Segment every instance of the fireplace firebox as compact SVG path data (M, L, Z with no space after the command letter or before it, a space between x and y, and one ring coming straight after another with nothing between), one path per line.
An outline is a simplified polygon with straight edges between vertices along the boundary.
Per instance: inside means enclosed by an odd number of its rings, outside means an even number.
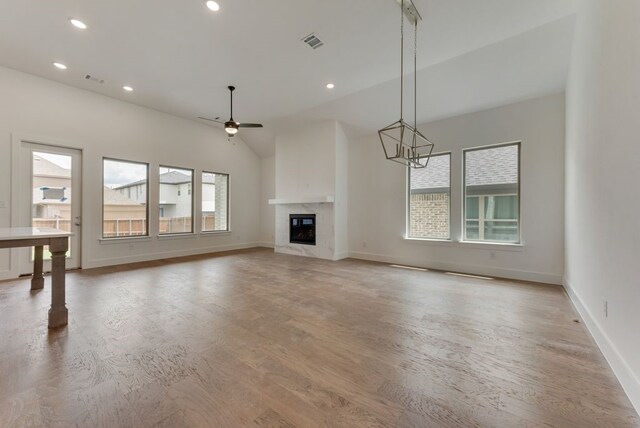
M290 214L290 243L316 246L316 214Z

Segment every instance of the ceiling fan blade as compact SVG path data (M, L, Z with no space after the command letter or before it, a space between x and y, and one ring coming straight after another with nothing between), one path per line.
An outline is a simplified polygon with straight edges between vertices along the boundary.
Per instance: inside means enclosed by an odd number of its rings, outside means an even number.
M263 126L262 124L250 123L240 123L239 126L241 128L262 128Z
M225 123L219 120L218 121L219 117L215 117L217 118L213 119L202 117L198 117L198 119L200 119L204 120L221 124L223 124Z

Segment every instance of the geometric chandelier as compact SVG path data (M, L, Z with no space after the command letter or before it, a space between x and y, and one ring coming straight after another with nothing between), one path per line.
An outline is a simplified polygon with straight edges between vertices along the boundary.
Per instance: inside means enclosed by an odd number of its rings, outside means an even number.
M379 136L386 158L412 168L426 168L434 148L434 144L423 135L417 128L417 25L421 17L411 0L398 0L401 7L401 70L400 105L400 120L393 123L378 131ZM414 126L409 125L404 119L403 113L404 101L404 18L406 14L410 22L414 23Z

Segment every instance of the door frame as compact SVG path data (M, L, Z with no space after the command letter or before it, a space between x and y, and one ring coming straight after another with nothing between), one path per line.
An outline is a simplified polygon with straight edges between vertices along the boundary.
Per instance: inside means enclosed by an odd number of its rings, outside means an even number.
M57 147L63 149L70 149L79 151L81 156L80 186L79 191L81 199L80 207L80 215L82 216L85 209L84 193L83 189L84 175L84 150L81 144L60 138L41 136L30 134L11 132L11 206L10 221L11 227L20 227L20 206L21 200L19 180L20 167L22 159L22 144L25 143L37 144L45 146ZM10 277L17 278L20 274L20 248L15 248L10 250ZM85 255L85 234L82 232L79 240L80 243L79 263L78 269L82 267L82 263Z

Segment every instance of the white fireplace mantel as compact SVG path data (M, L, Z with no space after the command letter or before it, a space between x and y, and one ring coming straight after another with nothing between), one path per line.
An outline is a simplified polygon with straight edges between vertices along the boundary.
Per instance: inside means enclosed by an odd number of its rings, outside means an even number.
M319 204L326 203L334 203L334 196L321 196L317 197L307 197L289 198L269 199L268 201L269 205L276 205L299 204L310 204L319 203Z

